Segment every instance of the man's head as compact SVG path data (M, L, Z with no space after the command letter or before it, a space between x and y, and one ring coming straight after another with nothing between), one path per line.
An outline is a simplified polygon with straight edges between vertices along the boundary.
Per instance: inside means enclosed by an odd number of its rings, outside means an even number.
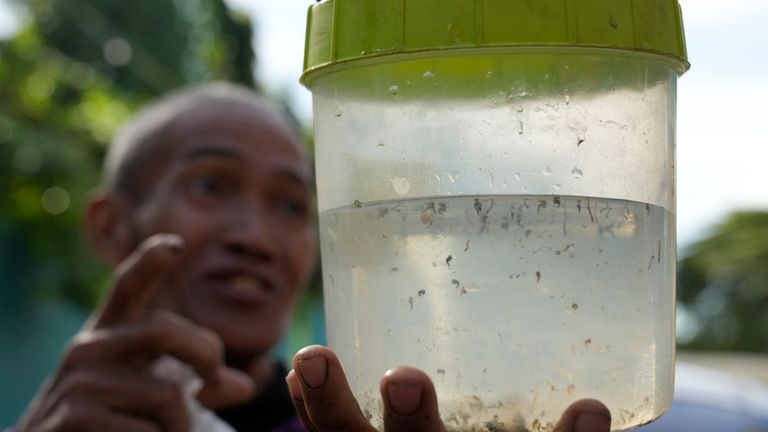
M219 334L230 353L241 355L260 354L270 349L280 338L298 293L310 274L314 260L314 236L311 213L312 194L310 165L298 138L285 119L248 89L224 84L215 84L171 95L142 111L120 133L110 149L105 166L103 193L89 206L87 222L89 236L97 253L113 266L125 259L147 236L163 232L179 234L185 242L180 266L154 299L153 305L173 311Z

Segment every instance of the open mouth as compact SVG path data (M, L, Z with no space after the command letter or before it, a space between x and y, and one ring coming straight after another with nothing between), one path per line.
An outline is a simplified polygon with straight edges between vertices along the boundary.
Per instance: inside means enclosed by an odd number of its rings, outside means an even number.
M234 291L247 293L248 292L260 291L268 289L267 284L262 280L251 276L245 275L238 275L233 277L229 280L229 284Z
M268 301L274 289L272 284L267 280L257 275L237 273L229 273L227 274L214 274L209 277L213 290L214 295L225 300L248 304L257 303L262 303Z

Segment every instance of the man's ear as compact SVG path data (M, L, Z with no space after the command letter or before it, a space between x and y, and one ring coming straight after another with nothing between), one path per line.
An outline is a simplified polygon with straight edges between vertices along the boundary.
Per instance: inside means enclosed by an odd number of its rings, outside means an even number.
M91 198L86 209L85 220L85 230L89 244L99 258L106 263L114 267L127 257L133 250L134 246L133 242L131 213L123 198L110 194L103 194L99 193Z

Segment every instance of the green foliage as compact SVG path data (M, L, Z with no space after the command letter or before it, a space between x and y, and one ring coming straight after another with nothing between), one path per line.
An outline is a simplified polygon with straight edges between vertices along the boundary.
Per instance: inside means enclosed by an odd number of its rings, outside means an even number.
M253 86L252 62L254 57L250 42L251 30L249 22L242 17L231 15L222 0L157 0L127 4L116 0L30 0L29 3L36 18L37 28L48 45L70 58L87 64L111 80L119 88L142 95L155 95L186 84L216 79L230 80Z
M710 236L691 247L680 262L678 274L678 299L692 316L699 331L684 347L694 349L751 351L756 352L768 352L768 265L768 212L735 212L714 230Z
M19 290L23 285L25 296L18 298L15 311L22 314L25 303L63 295L83 305L93 304L97 284L103 277L87 254L80 233L81 210L89 190L97 183L99 162L107 138L129 114L128 104L137 103L117 93L108 81L95 74L87 65L75 62L47 47L32 28L28 28L1 48L0 79L4 84L0 92L0 143L3 147L3 156L0 160L0 186L4 198L0 201L0 219L4 228L3 243L14 252L19 263L4 279L3 290Z

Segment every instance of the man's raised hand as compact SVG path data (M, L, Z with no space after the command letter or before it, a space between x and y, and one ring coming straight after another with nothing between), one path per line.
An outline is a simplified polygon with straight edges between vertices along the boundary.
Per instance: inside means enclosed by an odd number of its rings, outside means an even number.
M173 313L151 308L152 299L158 290L164 289L182 257L184 245L181 237L173 234L157 234L148 238L118 268L111 288L82 331L78 333L67 348L56 369L16 426L19 431L56 431L60 430L105 431L188 431L190 426L180 385L151 373L151 364L161 356L169 355L192 367L205 382L199 398L205 404L213 408L243 401L252 396L254 389L250 376L225 366L222 343L216 335Z

